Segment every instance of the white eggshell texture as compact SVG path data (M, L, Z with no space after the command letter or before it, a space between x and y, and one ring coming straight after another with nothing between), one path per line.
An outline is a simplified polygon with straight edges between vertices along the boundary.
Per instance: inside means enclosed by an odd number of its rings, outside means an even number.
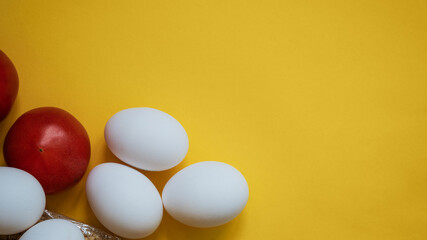
M209 161L207 162L200 162L189 166L183 169L176 174L168 181L163 190L162 195L163 203L166 210L172 217L184 224L195 227L212 227L221 225L230 221L238 215L244 208L248 200L249 192L247 182L241 173L233 167L225 163Z
M0 235L6 235L19 233L29 228L39 220L44 211L46 199L43 189L39 182L30 174L22 170L9 167L0 167Z
M183 160L187 153L189 144L186 132L180 123L171 116L159 110L151 108L131 108L119 112L110 118L106 125L104 133L106 142L113 154L126 163L137 168L152 171L159 171L169 169L177 165Z
M163 208L160 194L150 180L141 173L134 169L117 163L105 163L97 166L91 171L87 179L86 186L87 198L92 209L98 220L108 229L115 234L125 238L136 239L146 237L156 230L161 221L163 213Z
M23 236L19 240L85 240L84 236L78 227L72 223L68 221L60 219L54 219L50 220L46 220L35 225L25 232Z

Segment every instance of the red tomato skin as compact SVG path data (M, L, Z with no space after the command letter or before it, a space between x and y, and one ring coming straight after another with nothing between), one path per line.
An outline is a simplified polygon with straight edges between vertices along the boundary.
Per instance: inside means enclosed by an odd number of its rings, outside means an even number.
M72 186L78 182L83 176L87 168L89 161L91 152L89 136L81 123L73 116L69 113L61 109L53 107L42 107L28 111L18 118L9 131L6 137L3 148L5 160L8 166L21 169L31 174L40 182L44 189L46 194L56 193Z
M7 116L10 111L15 100L18 92L19 86L19 81L17 72L12 62L4 52L0 50L0 122Z

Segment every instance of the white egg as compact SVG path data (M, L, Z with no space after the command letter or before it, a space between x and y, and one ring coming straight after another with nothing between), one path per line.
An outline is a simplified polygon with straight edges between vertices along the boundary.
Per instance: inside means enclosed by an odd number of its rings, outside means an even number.
M126 163L137 168L152 171L159 171L169 169L177 165L183 160L187 153L189 144L186 132L180 123L171 116L159 110L151 108L131 108L119 112L110 118L106 125L104 133L106 142L113 154Z
M176 173L167 183L164 188L162 193L163 203L166 210L171 216L180 222L193 227L212 227L224 224L235 218L244 208L248 200L249 191L247 183L243 175L235 168L227 164L220 162L209 161L207 162L200 162L189 166Z
M72 223L68 221L60 219L50 219L52 220L47 220L39 223L35 225L25 232L19 240L85 240L84 236L78 227Z
M4 235L15 234L23 231L30 227L38 221L43 213L46 201L43 189L39 182L30 174L22 170L9 167L0 167L0 235Z
M160 194L150 180L141 173L134 169L117 163L105 163L97 166L91 171L87 179L86 186L87 197L90 205L97 219L108 229L115 234L125 238L135 239L146 237L156 230L161 221L163 213L163 208Z

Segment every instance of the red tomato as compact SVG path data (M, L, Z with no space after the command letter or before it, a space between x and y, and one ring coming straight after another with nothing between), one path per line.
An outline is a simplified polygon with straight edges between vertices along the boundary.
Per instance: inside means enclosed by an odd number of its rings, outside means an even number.
M81 123L69 113L61 109L52 107L43 107L28 111L18 118L9 131L4 142L4 156L8 166L21 169L33 175L41 184L47 194L55 193L65 189L77 183L83 176L87 168L90 157L90 143L88 135Z

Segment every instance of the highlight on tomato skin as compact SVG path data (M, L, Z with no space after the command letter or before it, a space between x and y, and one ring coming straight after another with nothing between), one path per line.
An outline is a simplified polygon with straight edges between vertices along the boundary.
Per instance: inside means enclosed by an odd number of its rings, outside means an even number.
M0 122L7 116L11 109L16 99L19 87L19 80L18 75L16 69L14 65L7 55L0 49Z
M89 137L83 125L73 116L69 113L61 109L53 107L41 107L29 111L20 116L12 126L6 136L3 148L5 160L8 166L21 169L33 175L41 184L46 194L51 194L59 192L68 188L76 184L83 176L88 166L91 150Z

